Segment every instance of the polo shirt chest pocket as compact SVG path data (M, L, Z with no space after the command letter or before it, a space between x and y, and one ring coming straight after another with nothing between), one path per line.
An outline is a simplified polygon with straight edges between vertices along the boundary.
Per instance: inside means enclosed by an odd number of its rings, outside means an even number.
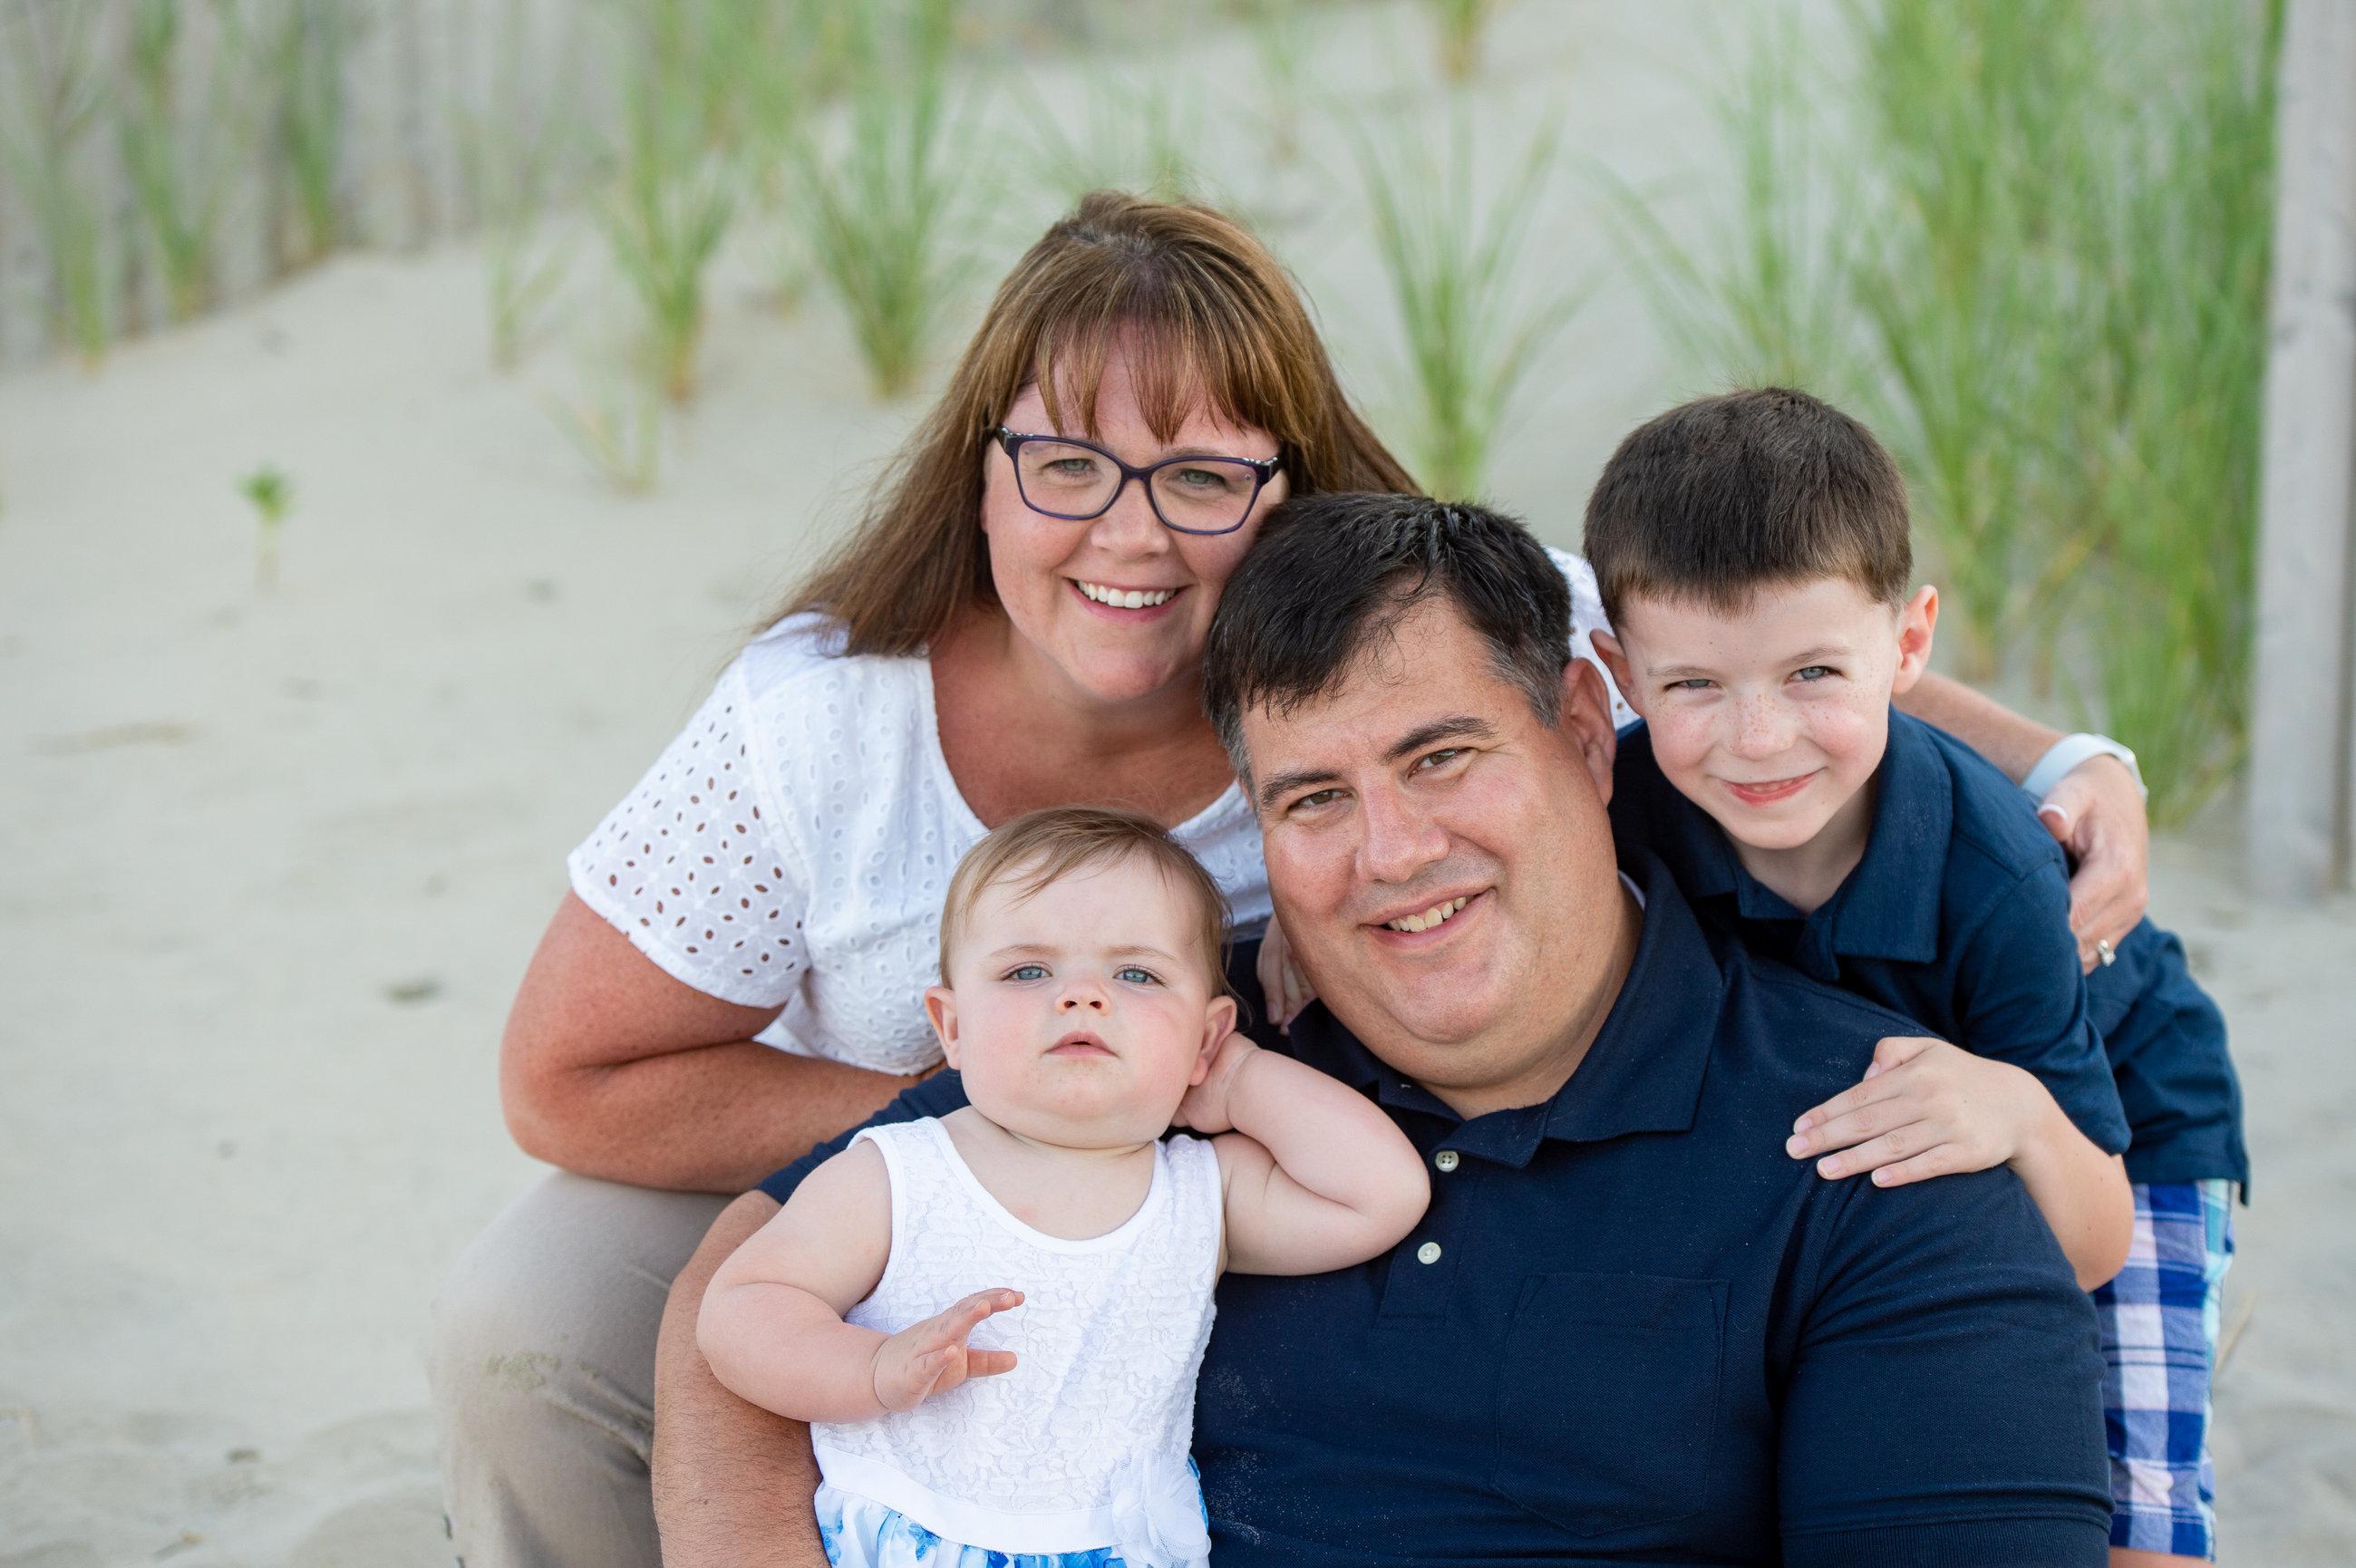
M1496 1401L1495 1487L1521 1507L1583 1537L1688 1517L1705 1506L1719 1403L1729 1283L1634 1275L1550 1274L1527 1276L1505 1339Z

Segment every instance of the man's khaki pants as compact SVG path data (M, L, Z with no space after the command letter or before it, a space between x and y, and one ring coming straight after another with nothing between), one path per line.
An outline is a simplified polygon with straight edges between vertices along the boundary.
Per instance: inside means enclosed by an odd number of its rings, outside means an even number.
M465 1252L436 1299L431 1376L455 1550L465 1568L659 1568L649 1484L656 1339L669 1285L729 1198L644 1189L561 1172L551 1176L497 1219Z

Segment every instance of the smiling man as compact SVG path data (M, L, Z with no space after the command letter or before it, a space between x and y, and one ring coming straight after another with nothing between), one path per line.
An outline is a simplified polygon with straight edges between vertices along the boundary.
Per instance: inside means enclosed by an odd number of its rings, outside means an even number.
M1278 916L1323 1001L1294 1022L1290 1050L1376 1101L1429 1160L1433 1199L1422 1224L1385 1258L1303 1278L1227 1277L1197 1389L1195 1447L1219 1564L1605 1563L2062 1565L2104 1563L2109 1506L2093 1311L2018 1180L2003 1168L1890 1190L1821 1178L1782 1148L1793 1117L1858 1080L1881 1036L1913 1032L1904 1020L1705 934L1658 861L1616 859L1607 815L1615 736L1598 672L1569 657L1564 581L1527 534L1494 513L1400 496L1319 496L1288 505L1226 589L1205 660L1205 701L1258 809ZM746 1530L734 1561L818 1563L789 1435L705 1423L671 1467L669 1519L727 1511L760 1493L774 1528ZM937 1115L962 1101L950 1074L912 1090L887 1116Z

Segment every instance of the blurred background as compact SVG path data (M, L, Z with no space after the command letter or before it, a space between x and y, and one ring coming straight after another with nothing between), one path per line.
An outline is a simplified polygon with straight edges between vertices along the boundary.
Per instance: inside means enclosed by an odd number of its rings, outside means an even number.
M1574 549L1588 485L1624 432L1680 397L1763 379L1806 386L1864 416L1907 465L1922 573L1944 592L1940 664L2061 728L2106 730L2139 752L2157 824L2154 916L2180 931L2233 1026L2258 1185L2227 1296L2217 1441L2224 1562L2337 1564L2356 1537L2356 1252L2344 1220L2356 1191L2356 905L2347 894L2347 409L2356 373L2319 402L2285 368L2330 335L2282 302L2332 297L2326 230L2356 229L2355 142L2330 160L2289 133L2356 94L2355 23L2284 37L2338 0L0 0L0 1568L446 1562L423 1371L429 1298L455 1253L536 1171L504 1136L493 1077L500 1019L579 839L633 784L930 401L998 277L1079 192L1107 186L1215 203L1248 221L1298 276L1359 404L1434 493L1492 499ZM2277 502L2308 472L2341 473L2338 515Z

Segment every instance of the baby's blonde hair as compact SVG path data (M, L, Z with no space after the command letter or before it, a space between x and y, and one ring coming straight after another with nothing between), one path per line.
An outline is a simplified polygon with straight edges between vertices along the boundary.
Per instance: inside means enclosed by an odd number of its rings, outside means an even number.
M1030 898L1050 884L1082 870L1134 858L1141 859L1197 906L1202 956L1214 997L1226 993L1225 965L1229 936L1229 916L1224 894L1194 857L1150 817L1128 809L1075 805L1035 810L1012 819L990 833L964 856L953 876L945 901L939 943L942 984L949 986L953 950L983 891L1001 881L1014 881L1020 900Z

